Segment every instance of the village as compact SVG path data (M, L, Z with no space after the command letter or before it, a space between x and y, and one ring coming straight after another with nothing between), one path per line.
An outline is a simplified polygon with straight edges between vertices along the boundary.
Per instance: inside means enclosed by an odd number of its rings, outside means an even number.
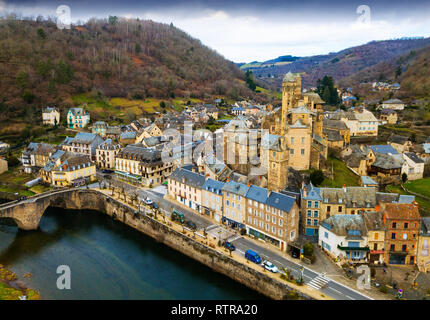
M372 108L356 104L350 88L338 89L344 107L334 110L325 108L325 103L317 93L303 89L300 74L286 73L282 85L282 104L278 107L243 101L227 104L221 98L208 103L189 104L183 111L159 113L120 125L110 125L108 121L92 121L85 105L73 107L63 113L56 107L49 106L43 109L40 120L46 127L64 126L69 135L57 144L42 141L28 143L19 155L19 163L9 170L6 156L10 146L1 142L0 177L3 185L7 186L11 171L26 177L25 188L42 192L65 187L80 187L100 182L129 186L161 193L166 201L177 203L210 220L231 230L237 237L244 236L263 242L272 250L312 265L316 257L326 259L350 278L352 270L362 264L371 266L372 283L381 292L395 296L401 286L401 296L408 291L416 299L417 281L424 283L420 294L425 297L430 281L426 273L430 270L429 242L430 238L430 199L423 189L429 185L430 139L425 140L392 132L388 134L390 126L398 124L407 105L398 99L389 99ZM397 90L398 85L386 86L375 82L373 90ZM17 192L18 199L25 199L25 193ZM381 138L381 127L385 128L385 138ZM306 252L312 243L312 253Z

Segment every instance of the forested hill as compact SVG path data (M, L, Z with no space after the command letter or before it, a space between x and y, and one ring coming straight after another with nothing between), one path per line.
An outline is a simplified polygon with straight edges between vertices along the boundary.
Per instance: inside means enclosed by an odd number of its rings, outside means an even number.
M253 97L255 95L244 82L245 75L237 66L176 27L151 21L128 20L114 17L107 19L91 19L83 25L61 30L51 21L37 21L6 18L0 20L0 103L11 106L18 106L29 104L40 106L50 104L68 106L71 95L87 92L91 92L108 97L122 97L144 99L150 97L158 98L191 97L200 98L215 95L222 95L233 98Z

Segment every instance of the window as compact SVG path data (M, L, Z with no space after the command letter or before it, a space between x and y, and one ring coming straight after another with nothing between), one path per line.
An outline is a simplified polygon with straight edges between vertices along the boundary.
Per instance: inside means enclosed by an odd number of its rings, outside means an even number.
M374 236L374 240L378 240L379 238L379 233L375 233Z
M301 149L301 155L305 155L305 149Z
M404 224L404 229L408 229L408 224L406 221Z
M291 137L291 144L294 144L294 137Z
M331 212L331 206L327 206L327 212Z
M303 145L305 142L305 138L303 137L301 139Z
M318 216L318 211L314 211L314 218L317 218Z
M319 204L316 200L314 203L315 208L318 208L319 206Z
M395 246L396 245L392 244L390 246L390 251L395 251Z
M396 239L396 233L392 233L391 235L391 239L394 239L392 240Z
M318 226L318 220L316 219L314 219L314 226Z
M405 252L407 251L407 245L405 244L403 245L402 246L402 251Z
M311 223L311 219L307 219L307 225L311 225L312 221Z
M312 216L312 211L311 210L307 210L307 216L310 217Z
M307 207L310 208L312 207L312 201L308 201L307 203Z
M279 226L281 226L283 225L283 220L281 219L278 220L279 224L278 222Z
M395 229L396 229L396 222L393 222L392 224L392 228Z
M290 155L294 155L294 149L290 149Z
M328 232L324 232L324 236L327 240L329 236L328 237Z
M403 240L407 240L408 236L408 234L407 233L403 233Z
M338 206L338 212L342 212L342 206Z

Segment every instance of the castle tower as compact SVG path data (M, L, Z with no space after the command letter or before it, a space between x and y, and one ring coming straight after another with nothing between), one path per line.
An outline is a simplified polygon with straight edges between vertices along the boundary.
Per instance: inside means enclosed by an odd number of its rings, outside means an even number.
M273 141L266 141L269 145L269 149L265 151L268 152L268 170L267 177L268 183L267 188L272 191L279 191L283 189L287 186L288 178L288 167L289 151L286 144L285 137L281 136L277 136L271 135L269 139Z
M297 74L293 74L289 72L283 77L282 90L282 106L281 129L281 135L284 135L286 131L287 117L289 109L296 107L301 96L301 76Z

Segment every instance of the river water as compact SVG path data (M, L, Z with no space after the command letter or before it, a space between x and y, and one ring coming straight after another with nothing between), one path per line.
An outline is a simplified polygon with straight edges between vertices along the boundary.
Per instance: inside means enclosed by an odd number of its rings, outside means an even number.
M30 287L39 290L43 299L262 299L261 295L197 262L137 231L99 212L68 210L49 207L43 216L38 231L19 231L16 226L0 225L0 262L16 273ZM59 265L68 265L71 271L71 290L58 290L56 283L59 276L56 272ZM22 275L29 272L33 275L30 279L23 279Z

